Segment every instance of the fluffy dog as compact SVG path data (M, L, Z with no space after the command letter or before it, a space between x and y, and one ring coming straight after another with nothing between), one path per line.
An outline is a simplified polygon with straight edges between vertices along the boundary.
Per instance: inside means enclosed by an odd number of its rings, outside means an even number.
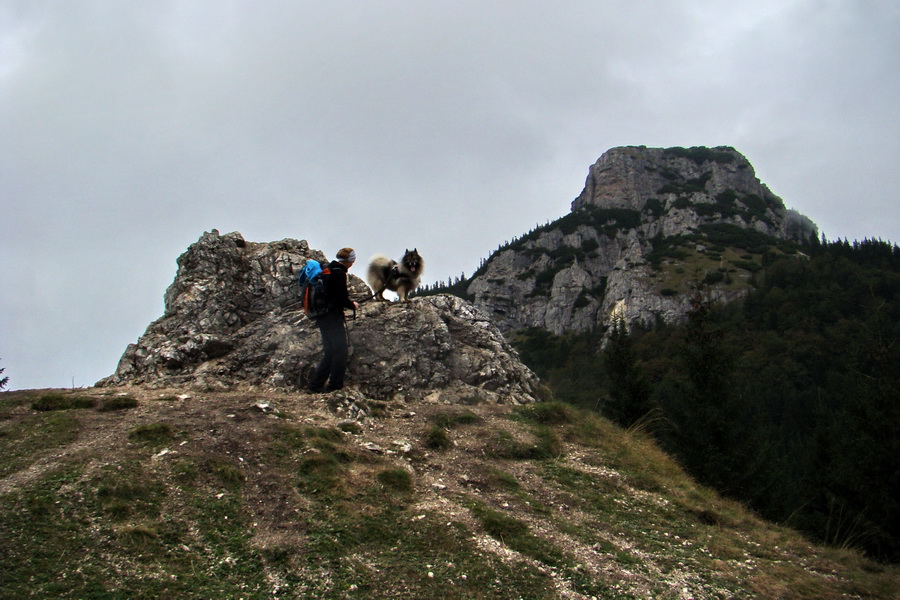
M375 292L375 301L384 301L383 292L389 290L397 292L400 300L404 302L408 301L408 295L418 287L424 267L424 261L415 248L411 251L407 249L400 263L383 255L377 255L372 258L368 267L367 280L369 284Z

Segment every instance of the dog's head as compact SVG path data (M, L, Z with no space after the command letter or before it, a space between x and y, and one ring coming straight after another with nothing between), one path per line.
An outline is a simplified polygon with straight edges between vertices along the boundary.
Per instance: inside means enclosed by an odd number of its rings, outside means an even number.
M415 248L411 250L406 249L402 261L403 266L411 273L419 273L422 269L424 265L424 261Z

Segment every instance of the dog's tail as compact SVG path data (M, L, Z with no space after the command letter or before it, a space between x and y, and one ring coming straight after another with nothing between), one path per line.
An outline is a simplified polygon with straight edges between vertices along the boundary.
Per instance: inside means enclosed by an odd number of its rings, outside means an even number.
M370 259L367 274L367 281L373 290L379 290L383 288L387 282L391 271L397 263L393 259L381 254L377 254Z

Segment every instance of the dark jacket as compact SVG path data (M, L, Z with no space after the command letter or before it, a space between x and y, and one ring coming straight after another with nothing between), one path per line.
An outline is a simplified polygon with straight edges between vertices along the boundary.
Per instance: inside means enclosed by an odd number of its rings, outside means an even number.
M326 280L326 292L331 311L342 313L344 309L355 309L354 305L349 296L348 285L347 270L345 266L338 261L332 261L329 266L330 272L330 276Z

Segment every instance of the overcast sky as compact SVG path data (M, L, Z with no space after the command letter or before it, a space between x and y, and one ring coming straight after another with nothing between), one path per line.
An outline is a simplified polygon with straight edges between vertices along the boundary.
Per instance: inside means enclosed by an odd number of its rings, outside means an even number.
M417 247L427 261L426 282L472 273L497 245L568 212L593 161L614 146L734 146L746 156L772 191L818 224L828 238L900 240L900 88L900 3L895 0L756 0L430 1L0 0L0 363L12 389L87 386L112 373L122 353L163 311L163 294L176 273L176 258L206 230L238 231L251 242L301 238L330 255L345 244L355 247L363 260L377 252L399 257L406 247Z

